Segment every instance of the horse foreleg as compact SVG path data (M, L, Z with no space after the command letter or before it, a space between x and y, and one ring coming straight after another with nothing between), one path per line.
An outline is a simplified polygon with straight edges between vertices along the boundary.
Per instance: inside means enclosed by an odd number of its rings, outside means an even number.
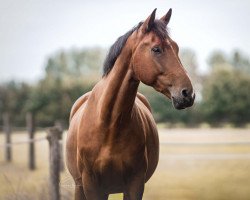
M84 193L83 186L77 185L75 187L75 200L87 200Z
M93 178L93 177L86 173L82 176L82 179L84 191L85 196L87 200L108 200L108 196L110 195L104 193L100 188L98 184Z
M129 183L126 187L126 191L124 192L124 196L123 200L142 200L144 189L144 183L145 185L144 180L146 179L142 178L137 177L137 178L134 179L130 182Z

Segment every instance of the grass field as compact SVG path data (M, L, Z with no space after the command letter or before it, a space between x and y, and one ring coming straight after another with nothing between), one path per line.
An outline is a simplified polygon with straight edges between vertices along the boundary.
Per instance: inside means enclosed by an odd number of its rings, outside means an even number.
M154 175L146 185L144 196L143 200L243 200L250 200L250 129L168 129L170 130L161 129L160 134L161 148L159 165ZM4 157L3 148L0 146L0 200L41 200L48 199L47 189L48 185L48 146L47 141L41 141L36 143L36 153L37 169L34 171L29 171L27 167L27 145L18 145L13 147L13 163L8 163L4 162ZM72 179L66 171L61 175L61 185L62 199L72 199L73 187ZM13 141L22 141L26 139L26 134L21 133L19 134L13 134ZM108 199L112 200L121 199L121 195L113 195ZM38 133L36 137L43 137L46 133ZM2 133L0 136L0 142L4 141Z

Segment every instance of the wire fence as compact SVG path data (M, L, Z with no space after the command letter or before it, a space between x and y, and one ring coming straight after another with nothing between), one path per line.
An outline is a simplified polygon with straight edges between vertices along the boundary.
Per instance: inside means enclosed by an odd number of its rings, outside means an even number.
M16 145L25 145L25 144L29 146L28 157L28 161L29 169L33 171L36 167L35 162L35 143L44 141L48 141L49 147L49 194L50 200L60 200L60 187L59 183L60 177L60 172L64 170L63 148L62 143L62 137L63 131L62 127L56 125L50 128L39 128L35 127L34 119L32 115L28 115L27 119L27 127L12 127L10 123L9 116L5 115L5 121L4 126L0 127L3 131L5 138L5 143L0 144L0 148L4 148L5 159L7 163L12 161L12 147ZM13 130L17 130L19 131L26 130L27 135L29 138L25 140L16 141L12 141ZM35 133L38 129L46 132L46 136L39 137L35 138Z
M203 146L216 145L214 146L219 145L217 146L222 145L250 145L250 141L245 141L229 142L215 142L217 141L209 142L177 142L172 141L168 142L160 142L161 145L164 145L169 146L167 145L185 146L194 145L201 146L205 145Z
M14 131L18 132L21 131L27 131L27 127L21 126L11 126L11 130ZM46 131L47 129L48 128L42 127L37 127L36 125L36 130L39 131ZM0 125L0 133L3 132L4 132L4 126L2 125Z
M41 138L30 139L23 141L17 141L9 143L1 144L0 143L0 148L10 147L14 145L20 145L36 142L43 141L47 140L47 137L39 137Z

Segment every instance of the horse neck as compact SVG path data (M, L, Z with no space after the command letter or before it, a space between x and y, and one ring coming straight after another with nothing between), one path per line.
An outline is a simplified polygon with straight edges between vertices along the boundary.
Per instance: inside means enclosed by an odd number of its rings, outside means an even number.
M132 54L130 50L123 49L122 52L117 59L113 68L110 72L108 76L104 80L104 84L103 86L104 90L101 96L101 101L100 101L102 121L111 124L115 124L119 123L124 122L124 120L130 119L139 84L139 82L133 78L133 73L132 68L130 63Z

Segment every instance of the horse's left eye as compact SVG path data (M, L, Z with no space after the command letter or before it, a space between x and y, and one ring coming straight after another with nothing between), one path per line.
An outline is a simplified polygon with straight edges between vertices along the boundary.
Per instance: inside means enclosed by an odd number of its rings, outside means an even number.
M151 49L154 53L159 54L163 53L162 52L162 49L159 47L155 47Z

